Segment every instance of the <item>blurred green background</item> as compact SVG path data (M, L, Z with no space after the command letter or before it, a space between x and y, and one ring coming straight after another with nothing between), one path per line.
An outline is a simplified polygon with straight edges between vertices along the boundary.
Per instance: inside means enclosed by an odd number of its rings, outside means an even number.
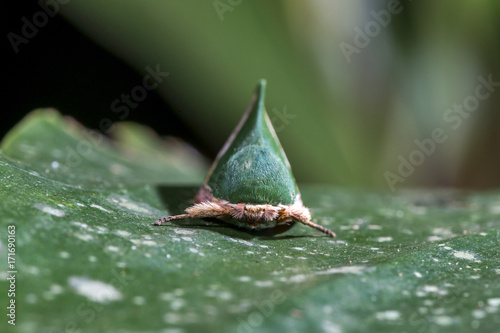
M213 158L241 117L260 77L268 80L267 109L299 182L317 182L348 186L391 188L386 180L390 172L393 188L427 187L491 188L500 186L500 139L499 122L500 88L494 82L500 82L500 3L496 1L325 1L208 0L204 1L119 1L75 0L58 3L53 0L51 9L58 13L39 27L36 35L19 45L16 54L10 41L6 53L12 57L12 66L6 69L8 120L13 122L35 107L55 106L64 114L71 115L89 127L99 129L101 119L138 121L148 125L162 135L180 136L208 157ZM142 84L148 67L169 73L158 86L127 112L118 112L113 102ZM35 14L43 9L36 1L25 8L20 5L8 12L7 31L21 35L25 17L32 22ZM436 129L442 129L441 142L428 143ZM413 171L401 166L401 159L414 164ZM428 144L421 149L414 140ZM493 82L485 86L480 80Z

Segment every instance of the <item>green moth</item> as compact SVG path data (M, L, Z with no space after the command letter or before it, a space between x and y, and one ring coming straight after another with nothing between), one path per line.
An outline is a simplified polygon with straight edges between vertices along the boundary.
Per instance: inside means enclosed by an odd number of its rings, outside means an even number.
M290 165L278 139L264 105L266 81L261 79L249 106L239 123L217 156L209 171L204 183L199 190L195 197L195 204L185 210L185 214L166 217L156 221L155 226L169 221L193 218L217 218L241 227L256 229L272 228L279 225L298 222L318 230L334 238L335 233L324 227L312 222L309 209L303 205L299 191L291 170Z

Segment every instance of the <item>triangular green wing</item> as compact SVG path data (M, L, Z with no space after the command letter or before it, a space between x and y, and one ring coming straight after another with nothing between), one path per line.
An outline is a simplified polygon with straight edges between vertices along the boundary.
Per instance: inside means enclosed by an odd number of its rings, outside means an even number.
M251 103L241 120L219 153L208 174L206 182L210 187L215 198L227 200L232 203L287 205L294 203L299 192L292 174L290 165L283 150L264 106L266 80L261 80L252 99Z

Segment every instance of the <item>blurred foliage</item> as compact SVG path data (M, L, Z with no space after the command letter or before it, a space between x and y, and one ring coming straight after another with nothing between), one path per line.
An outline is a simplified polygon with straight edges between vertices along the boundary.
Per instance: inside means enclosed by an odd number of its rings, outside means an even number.
M497 60L500 55L500 3L493 1L472 2L465 0L454 1L452 5L427 1L371 1L355 2L333 1L230 1L226 0L186 1L75 1L61 7L64 16L89 36L144 74L144 67L158 64L171 74L159 92L180 111L184 121L194 128L215 150L220 147L248 104L252 88L260 78L267 78L269 85L267 108L270 115L275 117L275 126L283 129L278 133L299 181L332 182L343 185L387 186L384 171L397 172L399 155L406 159L417 147L414 141L430 137L434 128L444 128L448 138L409 176L397 186L423 185L492 187L500 185L497 171L500 166L500 132L496 131L500 116L496 109L500 102L500 93L495 91L455 130L442 120L445 111L474 93L478 77L492 75L494 81L500 81L500 66ZM366 45L347 58L342 50L342 43L353 45L360 40L359 30L372 29ZM387 18L380 11L393 11Z

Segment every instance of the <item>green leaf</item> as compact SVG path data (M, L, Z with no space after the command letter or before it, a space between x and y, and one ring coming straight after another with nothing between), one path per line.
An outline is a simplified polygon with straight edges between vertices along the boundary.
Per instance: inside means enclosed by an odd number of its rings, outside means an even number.
M71 118L64 118L54 109L41 109L32 112L23 121L7 134L0 146L6 156L22 162L22 167L27 167L49 179L61 181L73 185L100 188L122 184L136 184L165 182L183 184L197 184L203 180L207 169L207 162L193 149L176 139L160 140L151 130L140 125L126 122L115 125L111 133L119 140L110 141L100 133L85 128Z
M7 226L15 225L16 327L8 325L5 313L0 325L1 332L267 332L274 331L301 332L443 332L498 331L500 320L500 196L499 192L475 193L411 191L394 194L356 191L319 186L300 186L304 203L312 209L313 220L337 232L337 240L326 237L309 228L293 227L285 232L252 232L214 221L192 220L156 227L152 223L159 217L179 212L189 205L198 186L172 186L179 180L201 182L207 166L187 149L171 150L141 126L128 124L119 136L121 144L104 139L85 155L82 142L94 142L87 130L52 111L37 111L15 128L2 142L0 158L0 243L0 284L4 314L8 303L7 290L12 287L7 280ZM71 164L71 149L81 154L79 163ZM125 143L136 148L123 149Z

